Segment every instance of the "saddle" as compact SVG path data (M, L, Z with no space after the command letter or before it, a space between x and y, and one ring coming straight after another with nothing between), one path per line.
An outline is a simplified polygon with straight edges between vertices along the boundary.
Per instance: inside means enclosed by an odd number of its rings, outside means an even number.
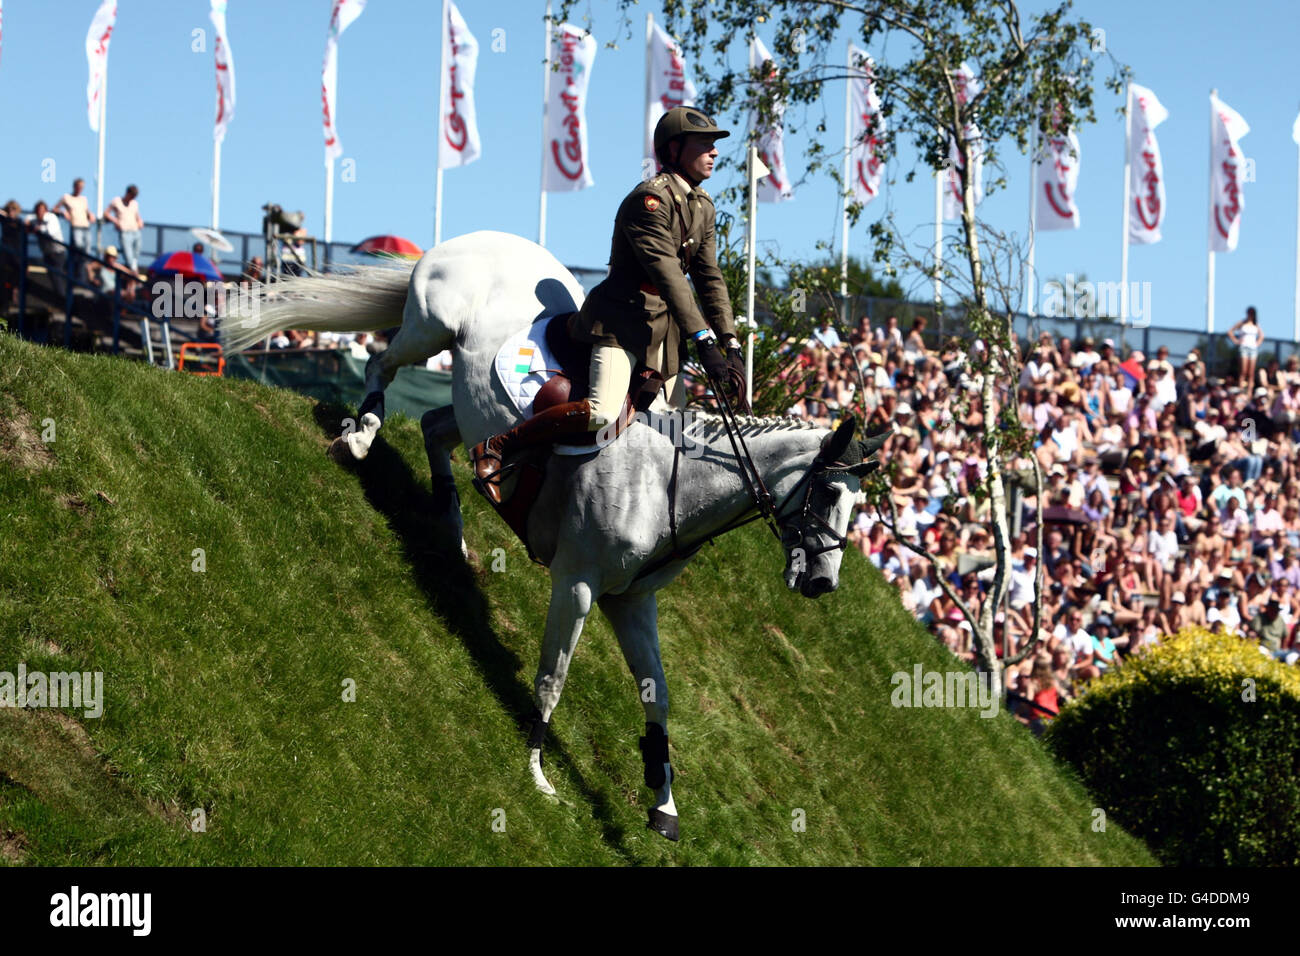
M589 372L592 344L574 339L569 326L578 313L572 312L554 316L547 320L543 335L546 347L559 366L535 394L532 406L534 414L563 403L582 400L590 394ZM527 548L531 560L538 561L527 539L527 522L544 481L547 465L556 446L540 446L526 450L516 458L503 463L503 471L514 472L513 488L503 487L502 504L493 506ZM646 411L659 393L664 381L660 372L639 364L633 371L620 415L610 430L593 431L582 437L566 439L565 446L575 449L588 448L598 451L598 443L605 443L621 434L634 421L636 413Z

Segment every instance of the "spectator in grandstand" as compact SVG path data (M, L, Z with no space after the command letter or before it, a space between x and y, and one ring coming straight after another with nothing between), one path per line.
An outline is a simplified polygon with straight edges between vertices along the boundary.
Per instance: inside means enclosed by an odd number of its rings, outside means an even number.
M825 310L814 334L814 339L829 349L837 349L841 347L841 340L833 324L833 311Z
M27 229L36 235L49 276L51 284L56 294L62 296L66 290L66 254L63 245L62 227L58 216L50 210L44 200L37 200L27 222Z
M135 185L128 185L123 195L113 199L104 215L105 220L112 223L117 229L123 255L128 266L132 272L139 273L139 257L144 223L141 214L138 200L139 190Z
M1227 335L1229 339L1239 349L1239 364L1238 385L1243 388L1250 387L1254 381L1258 352L1264 337L1257 319L1256 309L1252 306L1247 308L1245 318L1239 321L1228 330Z
M83 194L85 183L84 179L78 178L72 183L72 191L61 196L53 210L68 220L70 228L70 246L82 253L89 251L89 241L90 227L96 220L95 214L90 210L88 197Z
M244 285L265 281L263 258L255 255L250 260L241 277L241 284Z

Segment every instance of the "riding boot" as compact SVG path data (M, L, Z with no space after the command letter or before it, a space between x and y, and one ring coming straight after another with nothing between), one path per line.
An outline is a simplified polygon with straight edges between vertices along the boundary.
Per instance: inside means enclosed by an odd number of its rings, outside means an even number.
M590 417L590 402L586 399L554 406L533 416L507 432L496 435L477 445L470 452L476 475L476 484L493 503L501 504L500 474L504 460L522 449L587 434Z

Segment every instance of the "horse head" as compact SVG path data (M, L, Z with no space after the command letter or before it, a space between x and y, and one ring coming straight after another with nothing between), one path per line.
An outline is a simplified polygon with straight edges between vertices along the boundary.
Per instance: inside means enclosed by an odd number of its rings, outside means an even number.
M850 415L824 442L807 473L780 518L780 528L787 558L785 574L787 586L812 599L837 589L840 565L847 542L847 532L861 479L880 466L874 455L891 433L887 430L864 440L855 439L856 420Z

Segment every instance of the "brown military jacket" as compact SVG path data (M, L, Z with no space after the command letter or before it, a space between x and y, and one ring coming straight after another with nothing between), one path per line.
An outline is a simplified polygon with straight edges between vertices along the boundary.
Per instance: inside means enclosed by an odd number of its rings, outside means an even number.
M729 295L715 257L715 209L710 196L698 187L688 193L679 177L664 173L638 185L623 201L616 216L608 276L592 290L570 327L575 339L606 345L618 345L634 353L642 363L669 378L678 371L681 339L710 326L719 337L735 334ZM659 351L666 338L668 344L665 368L659 368ZM685 279L689 272L696 294Z

